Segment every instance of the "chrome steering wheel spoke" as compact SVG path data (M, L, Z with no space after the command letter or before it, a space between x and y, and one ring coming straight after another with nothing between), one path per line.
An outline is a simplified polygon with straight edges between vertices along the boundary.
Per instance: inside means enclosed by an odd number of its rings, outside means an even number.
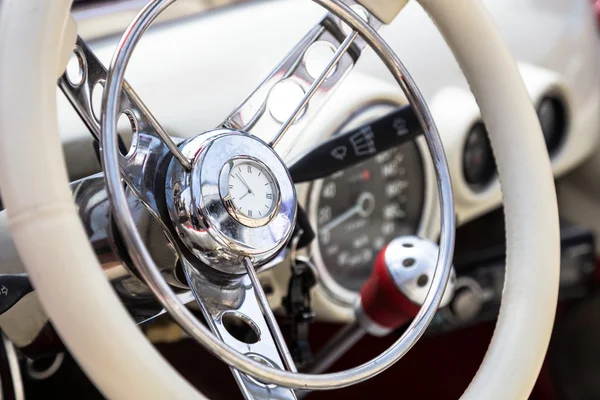
M182 140L170 137L128 83L124 82L119 101L120 114L124 114L129 118L132 128L133 134L131 147L128 153L120 158L120 168L123 179L135 194L150 210L157 218L160 213L155 195L157 191L155 175L165 157L171 153L175 159L179 161L184 169L188 170L192 167L190 160L183 155L178 146ZM77 37L74 53L78 58L81 71L81 81L74 84L65 72L58 81L58 85L61 89L93 136L100 142L101 136L100 110L95 109L93 102L93 95L95 90L99 90L99 85L104 88L107 76L107 70L81 37Z
M254 267L248 259L247 268L249 273L245 275L216 274L205 266L195 264L193 259L185 258L183 262L185 274L190 287L211 330L224 342L241 353L257 361L275 368L296 372L296 367L258 280ZM233 375L246 399L295 399L294 390L280 386L265 384L232 368Z
M259 85L223 122L222 127L255 134L273 147L279 144L288 132L292 138L296 138L315 116L335 90L352 69L366 45L355 30L351 29L337 16L329 13L305 35L267 77ZM355 13L374 29L379 29L383 23L353 0L345 0ZM293 145L294 141L286 143L286 149Z

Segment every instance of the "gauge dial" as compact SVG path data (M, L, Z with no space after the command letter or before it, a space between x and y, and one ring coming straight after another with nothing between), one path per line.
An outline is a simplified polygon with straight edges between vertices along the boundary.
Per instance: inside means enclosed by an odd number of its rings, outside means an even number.
M268 222L269 218L277 208L278 200L278 188L268 168L257 161L244 159L242 160L234 160L228 163L229 170L227 176L227 187L226 193L223 199L227 205L230 214L240 222L250 226L258 226Z
M496 165L487 131L483 123L477 123L468 134L465 143L463 153L463 171L464 177L469 186L474 190L481 190L485 189L496 175Z
M318 237L318 245L315 253L318 262L322 262L333 279L344 288L357 292L370 275L375 258L380 250L396 236L416 234L420 220L424 196L424 186L422 164L418 147L413 143L408 143L400 147L380 154L366 162L337 173L313 185L313 200L311 206L312 218L317 227Z
M566 123L566 114L563 102L557 98L547 96L542 99L537 108L537 112L548 151L551 156L554 155L562 143L565 135Z

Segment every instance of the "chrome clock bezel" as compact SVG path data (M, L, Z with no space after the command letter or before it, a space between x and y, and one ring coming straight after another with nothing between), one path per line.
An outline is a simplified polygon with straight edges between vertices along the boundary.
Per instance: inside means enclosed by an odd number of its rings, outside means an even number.
M254 228L263 226L267 224L272 220L279 210L281 203L280 188L278 183L270 169L267 165L255 157L249 156L238 156L225 163L222 168L219 179L219 192L226 209L231 216L243 225ZM258 218L250 217L238 211L234 204L229 191L229 175L231 171L241 164L247 164L252 163L258 165L260 169L264 171L267 176L270 183L273 188L273 195L272 204L267 214Z

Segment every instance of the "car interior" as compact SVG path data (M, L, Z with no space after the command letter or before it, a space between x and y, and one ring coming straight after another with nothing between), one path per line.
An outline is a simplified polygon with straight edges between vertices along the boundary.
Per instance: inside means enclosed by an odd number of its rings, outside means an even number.
M367 398L583 400L600 398L600 265L596 241L600 225L600 0L0 0L0 399L363 399Z

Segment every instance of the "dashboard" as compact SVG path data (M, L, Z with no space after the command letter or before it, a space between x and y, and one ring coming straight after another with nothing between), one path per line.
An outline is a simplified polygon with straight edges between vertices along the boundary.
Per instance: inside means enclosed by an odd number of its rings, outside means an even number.
M427 151L417 140L376 155L367 161L314 182L310 186L306 205L310 221L317 234L317 239L313 244L310 253L319 271L323 286L337 298L345 303L352 304L355 299L354 293L358 292L370 275L377 255L390 241L399 236L424 235L421 228L425 205L426 174L423 158L428 156ZM484 191L496 177L496 165L484 124L478 121L465 133L462 164L464 179L473 191ZM549 153L552 157L557 152L567 133L566 114L564 100L550 93L540 99L537 110ZM394 110L394 105L381 102L365 106L351 115L333 135L339 134L356 127L357 123L372 119L374 115L385 114ZM374 144L369 142L368 133L351 138L352 150L359 154L368 154L375 151Z
M304 193L303 202L317 236L307 253L312 259L319 274L319 287L313 292L318 311L325 319L346 320L352 317L347 313L354 306L360 289L370 276L375 258L383 247L396 237L415 235L437 241L439 220L435 176L432 172L429 153L424 141L419 139L377 155L365 162L299 188L299 193ZM451 163L455 190L463 190L475 199L481 199L480 210L474 208L462 214L457 209L457 217L462 225L499 206L500 201L482 201L495 193L499 185L494 157L483 122L477 112L460 121L453 135L458 138L455 147L456 151L447 155ZM549 79L537 87L533 85L539 77L539 69L524 65L522 69L525 77L530 76L529 85L550 156L555 166L564 156L565 145L570 140L572 115L569 106L569 92L557 80ZM356 108L340 121L330 135L336 135L387 114L403 103L379 100L368 103ZM455 89L448 93L443 92L433 107L434 116L440 107L447 109L446 101L455 101L467 94ZM351 151L369 151L369 142L363 137L357 137ZM322 135L321 140L327 139L328 135ZM463 104L472 104L470 99Z
M160 121L173 135L186 137L219 124L323 14L322 9L308 1L285 0L252 2L157 26L148 31L135 53L128 70L128 80ZM313 299L318 317L328 320L349 320L359 288L369 275L373 261L380 248L398 235L416 235L437 241L439 226L436 184L427 147L421 139L381 154L366 162L321 180L297 186L297 194L318 236L306 252L319 272L320 283L314 291ZM486 0L487 5L514 53L543 126L556 175L561 176L583 161L593 150L600 132L600 83L596 72L600 63L594 55L598 44L591 32L595 29L595 21L586 2L553 0L541 6L534 1L518 2L522 13L514 13L512 2ZM453 181L458 224L464 224L501 205L501 192L490 147L478 107L459 68L438 32L417 3L410 3L394 23L382 31L383 36L401 56L427 100L443 140ZM407 101L380 62L371 52L366 52L353 71L297 141L282 144L278 151L290 163L316 144L334 135L384 115ZM66 103L60 109L63 132L67 140L67 156L74 177L81 177L98 170L98 166L80 161L87 150L87 133ZM278 307L287 290L288 267L283 266L263 273L261 281L270 288L272 306ZM117 38L109 36L93 40L90 45L104 63L108 63ZM368 137L356 137L352 151L371 152ZM531 32L526 21L539 17L542 10L547 19L536 21L539 30ZM542 47L555 50L550 54L542 51ZM235 52L222 50L235 47ZM560 61L552 54L561 54Z
M243 100L323 14L323 10L306 0L282 0L278 1L255 1L156 25L147 32L133 56L127 74L128 81L171 135L186 138L216 126ZM439 226L436 183L425 141L419 139L378 155L364 163L312 183L297 185L297 194L318 236L306 252L321 276L312 296L317 317L327 320L348 321L359 289L369 275L375 256L392 238L402 235L416 235L437 241ZM600 133L600 110L599 47L595 19L587 1L557 0L485 0L486 4L517 60L544 131L555 175L561 177L587 159L596 147ZM501 206L502 195L480 111L456 62L435 27L415 1L410 3L395 22L381 33L406 64L428 102L444 144L453 182L458 225L464 224ZM289 163L323 140L386 114L408 102L373 52L365 52L354 70L296 142L282 143L280 153ZM59 120L69 172L73 181L100 171L89 133L63 96L59 94ZM289 269L285 265L263 272L260 282L269 287L271 305L276 308L287 291ZM119 37L112 35L92 36L89 45L106 66ZM356 137L350 150L367 154L372 150L368 136ZM97 20L83 16L78 20L82 32L91 32ZM0 260L14 260L4 248L8 240L1 239ZM538 30L531 30L529 23L535 17Z

